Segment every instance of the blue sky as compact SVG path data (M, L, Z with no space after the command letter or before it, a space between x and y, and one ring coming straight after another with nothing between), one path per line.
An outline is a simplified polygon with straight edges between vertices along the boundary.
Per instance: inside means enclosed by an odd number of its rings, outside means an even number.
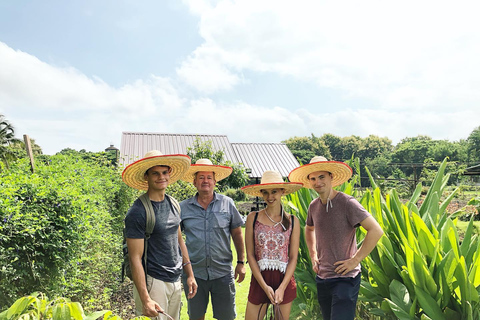
M0 0L0 111L16 128L17 138L27 134L37 142L48 155L67 148L101 151L112 143L119 148L122 131L215 134L226 134L232 142L279 142L293 136L330 133L343 137L352 135L389 137L396 145L402 138L422 135L453 141L465 139L480 123L480 21L477 16L480 6L474 1L320 1L316 0L280 1L251 0L119 1L58 1L14 1Z

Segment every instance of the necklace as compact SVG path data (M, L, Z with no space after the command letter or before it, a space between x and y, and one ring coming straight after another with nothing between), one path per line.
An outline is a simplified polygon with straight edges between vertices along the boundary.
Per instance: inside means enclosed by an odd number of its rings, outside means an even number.
M285 232L286 230L286 229L284 225L282 223L284 215L283 205L282 207L281 205L281 220L278 222L274 221L269 215L266 208L264 210L267 217L272 223L274 223L273 227L275 227L280 224Z

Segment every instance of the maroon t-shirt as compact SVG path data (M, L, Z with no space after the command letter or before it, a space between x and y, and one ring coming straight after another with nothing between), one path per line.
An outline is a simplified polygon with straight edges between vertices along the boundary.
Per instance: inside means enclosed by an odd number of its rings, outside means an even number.
M317 198L311 202L308 210L307 223L308 226L314 226L319 271L318 276L323 279L343 277L355 277L360 271L360 263L356 268L345 275L335 273L335 262L348 259L356 253L357 249L356 236L356 227L365 219L371 215L354 197L338 192L328 205L328 213L326 208L327 204L322 204L320 198Z

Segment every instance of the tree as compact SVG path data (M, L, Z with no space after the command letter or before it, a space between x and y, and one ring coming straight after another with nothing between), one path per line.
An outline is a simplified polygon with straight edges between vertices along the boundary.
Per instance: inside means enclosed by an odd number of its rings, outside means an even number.
M322 135L320 138L325 144L328 148L330 153L330 159L328 156L327 159L332 160L338 160L342 159L343 153L341 146L341 144L342 138L339 137L335 135L329 133Z
M315 156L323 156L327 158L327 159L331 158L329 149L322 139L319 138L312 134L311 137L298 137L296 136L283 141L281 143L285 143L295 157L300 163L305 164L309 163L311 159Z
M15 159L15 155L8 147L13 143L19 141L15 136L14 127L8 122L4 116L0 114L0 160L8 167L8 162Z
M469 160L473 162L480 162L480 126L473 130L467 139L468 145Z

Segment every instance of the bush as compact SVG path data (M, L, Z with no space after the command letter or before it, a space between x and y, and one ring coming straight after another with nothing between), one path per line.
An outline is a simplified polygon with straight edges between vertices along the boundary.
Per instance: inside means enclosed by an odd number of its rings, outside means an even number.
M245 201L247 198L246 194L240 189L227 189L223 194L231 198L236 202L241 201Z
M31 173L28 161L22 160L12 164L10 170L0 173L0 271L0 308L12 303L16 297L25 295L31 292L41 291L49 295L59 295L83 301L86 307L93 301L98 304L107 303L109 292L119 284L123 219L128 208L136 196L135 191L125 186L121 180L119 172L105 157L103 153L86 156L72 153L66 155L54 155L36 164L36 173Z

